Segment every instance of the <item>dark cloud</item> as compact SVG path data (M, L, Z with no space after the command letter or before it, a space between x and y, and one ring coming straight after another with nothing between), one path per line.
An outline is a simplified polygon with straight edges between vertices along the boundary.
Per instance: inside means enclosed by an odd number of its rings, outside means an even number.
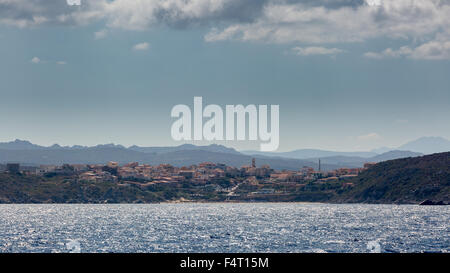
M98 0L94 0L80 6L72 5L74 6L69 6L65 0L35 0L31 1L27 0L18 0L14 1L0 0L0 22L1 22L22 27L44 24L72 24L77 23L73 15L75 14L89 11L92 7L91 3L98 3Z

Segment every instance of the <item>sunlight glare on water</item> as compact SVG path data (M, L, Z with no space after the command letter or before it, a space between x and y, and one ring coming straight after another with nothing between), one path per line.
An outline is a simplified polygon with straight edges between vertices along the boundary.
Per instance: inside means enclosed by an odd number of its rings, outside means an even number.
M0 205L0 252L450 252L449 218L450 210L448 206L443 207L406 205L353 205L278 203L261 203L227 204L223 203L199 204L185 203L187 204L107 205L62 205L58 204L38 205Z

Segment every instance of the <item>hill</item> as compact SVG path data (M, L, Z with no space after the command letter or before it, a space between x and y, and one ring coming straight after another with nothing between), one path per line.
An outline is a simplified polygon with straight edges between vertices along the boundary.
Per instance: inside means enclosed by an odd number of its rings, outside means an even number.
M317 158L328 157L340 156L357 157L369 157L376 156L378 153L370 152L345 152L331 151L315 149L301 149L287 152L270 152L248 151L242 151L242 153L249 155L260 155L276 157L294 158L299 159Z
M430 154L435 153L446 152L450 151L450 141L444 138L440 137L423 137L416 140L407 143L399 147L399 149L403 150L407 150L411 151L418 152L425 154Z
M134 145L128 148L131 150L146 153L162 154L164 153L182 151L189 151L196 150L214 152L226 153L235 154L241 154L234 149L226 147L221 145L213 144L205 146L198 146L190 144L184 144L179 146L157 147L141 147Z
M196 164L207 161L215 163L222 163L231 166L238 167L251 164L252 156L229 152L214 152L201 149L175 150L167 152L152 153L135 151L130 149L105 145L88 148L76 149L54 148L23 150L0 150L0 163L15 162L31 165L49 165L76 164L104 164L110 161L115 161L121 164L132 162L138 162L144 164L158 165L164 163L180 167ZM305 165L318 169L318 164L304 160L284 158L274 158L270 157L256 156L256 161L258 166L265 164L269 165L275 169L297 170ZM322 164L323 170L330 170L339 167L331 164Z
M430 154L450 151L450 141L442 137L422 137L406 143L396 148L382 147L370 151L350 152L344 152L315 149L302 149L286 152L264 152L248 150L246 151L241 151L241 153L249 155L259 155L280 157L302 159L311 160L309 159L329 158L329 164L341 164L338 162L351 162L353 158L370 158L393 151L408 151L423 154ZM388 157L384 160L394 159ZM334 157L336 161L331 160ZM409 156L401 156L405 158ZM351 157L349 158L343 158L345 157Z
M354 178L347 181L354 184L353 188L333 198L332 201L346 203L351 202L374 203L419 203L425 199L448 202L450 201L450 152L417 157L391 160L382 162L375 165Z
M335 165L348 168L361 168L365 163L370 162L378 162L402 158L403 158L420 156L424 154L407 151L403 151L395 150L391 151L371 157L366 158L362 157L352 156L335 156L319 158L310 158L304 159L308 161L316 162L320 159L322 163Z
M182 198L188 200L221 202L226 200L247 202L252 201L277 202L319 202L342 203L381 203L386 204L399 203L418 204L424 200L450 202L450 152L419 157L392 160L379 163L361 173L358 177L327 180L311 180L298 183L265 180L264 183L255 183L248 181L246 177L220 177L201 184L187 180L176 183L159 183L155 184L127 178L121 178L114 182L104 181L88 181L80 179L77 174L61 174L51 173L41 176L29 174L18 174L0 173L0 203L147 203L178 200ZM199 157L196 153L200 152L202 158L211 159L224 154L202 151L189 151L195 155L185 154L185 150L162 154L170 159L177 158L181 165L186 165L186 160ZM250 159L237 155L226 158L232 161ZM227 189L233 189L231 200ZM283 165L288 163L280 161Z

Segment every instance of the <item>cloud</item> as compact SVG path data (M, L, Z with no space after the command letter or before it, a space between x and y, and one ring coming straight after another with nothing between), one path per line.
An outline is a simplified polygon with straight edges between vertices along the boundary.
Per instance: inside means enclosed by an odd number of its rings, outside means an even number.
M81 0L66 0L67 4L70 5L79 5L77 6L81 5Z
M381 0L367 0L366 3L370 6L380 6L381 4Z
M143 43L139 43L133 46L133 50L143 51L144 50L148 50L149 48L149 43L145 42L141 42Z
M441 41L435 40L427 42L416 47L403 46L396 50L388 48L381 52L368 52L363 55L366 57L375 59L390 58L397 58L404 57L412 59L425 60L450 60L450 38L447 42L447 40Z
M80 25L87 24L93 21L104 17L104 12L105 0L92 0L84 2L82 5L68 5L67 1L53 0L36 0L32 1L26 0L0 0L0 24L16 26L22 28L29 27L33 27L41 25Z
M450 60L450 39L446 41L431 41L423 44L415 48L411 54L410 57L414 59L438 60Z
M402 47L397 50L393 50L392 48L388 48L383 51L378 53L376 52L368 52L364 54L365 57L375 59L380 59L388 57L393 58L399 58L399 57L411 55L412 51L410 47L405 46L403 47Z
M68 63L65 61L53 61L43 60L38 57L33 57L30 61L31 63L36 64L42 64L40 63L47 64L51 64L53 63L59 65L64 65Z
M33 57L30 61L35 64L37 64L41 62L40 58L37 57Z
M358 140L366 141L367 140L376 140L381 138L381 136L379 134L375 133L369 133L369 134L358 136L357 137Z
M345 51L337 48L313 47L295 47L291 49L296 55L304 56L317 55L336 55L344 52Z
M209 25L213 23L232 22L251 22L259 17L265 4L274 0L145 0L94 0L84 1L78 5L79 0L36 0L32 1L26 0L0 0L0 23L22 27L29 27L44 24L86 24L94 21L105 20L109 27L128 29L146 29L160 25L165 25L178 28L183 28L194 25Z
M352 5L331 6L320 1L315 5L298 1L270 1L265 6L262 13L254 22L234 24L225 27L221 30L214 29L204 37L206 41L216 41L233 39L243 41L261 41L273 43L286 43L295 42L315 44L332 43L346 43L361 42L370 39L384 37L396 39L424 39L431 34L438 32L450 26L450 3L446 1L429 0L425 1L400 0L382 1L337 1L356 4Z
M391 49L384 52L368 52L365 56L371 58L400 57L435 60L448 59L450 35L444 33L450 28L450 0L444 0L258 0L96 0L84 1L79 5L68 5L66 1L54 0L0 0L0 23L20 27L35 27L43 25L83 25L100 22L105 24L105 29L99 31L94 34L96 39L104 38L111 27L130 30L145 30L162 26L180 29L200 26L209 29L204 36L205 42L217 42L226 40L249 41L283 44L299 43L307 47L311 45L324 45L330 43L357 43L372 39L385 38L405 41L405 48Z
M145 29L160 25L165 25L176 28L185 28L190 26L201 25L210 26L211 24L230 23L247 23L255 21L260 15L266 3L271 2L268 0L193 0L188 1L184 0L138 0L134 1L126 0L117 0L104 3L105 15L108 21L108 26L113 27L127 29Z
M66 0L67 4L67 5L71 6L75 6L73 5L77 6L81 5L81 0Z

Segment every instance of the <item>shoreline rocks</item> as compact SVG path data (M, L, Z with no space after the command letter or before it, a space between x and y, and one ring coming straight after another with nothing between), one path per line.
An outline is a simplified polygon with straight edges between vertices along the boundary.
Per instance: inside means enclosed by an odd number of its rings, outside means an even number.
M419 204L419 205L424 206L436 206L441 205L439 206L446 205L450 205L448 204L447 204L442 201L436 201L428 200L424 200L424 201Z

